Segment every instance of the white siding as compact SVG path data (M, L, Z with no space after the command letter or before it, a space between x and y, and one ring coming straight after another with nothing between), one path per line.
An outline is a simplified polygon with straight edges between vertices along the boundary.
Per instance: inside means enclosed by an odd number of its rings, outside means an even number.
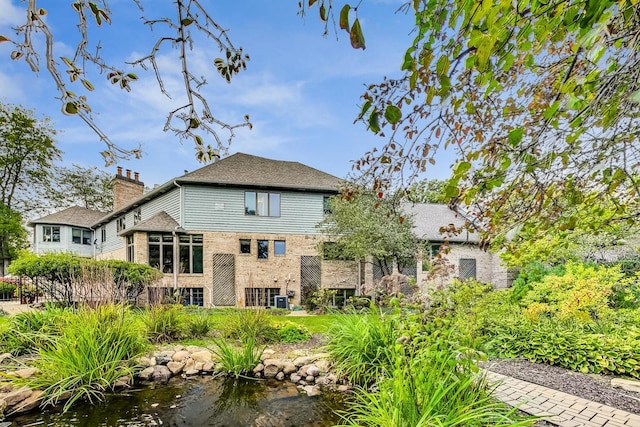
M36 224L35 228L34 249L34 253L68 252L84 256L93 256L93 245L76 244L72 242L72 228L79 228L85 230L85 228L54 224ZM60 242L47 242L43 241L43 226L60 227ZM91 242L93 242L93 234L92 236Z
M264 190L248 190L253 191L275 192L281 194L281 217L264 217L245 215L245 189L240 189L190 186L184 186L184 210L183 227L188 230L243 232L286 233L297 234L320 234L315 225L323 219L323 194L318 193Z

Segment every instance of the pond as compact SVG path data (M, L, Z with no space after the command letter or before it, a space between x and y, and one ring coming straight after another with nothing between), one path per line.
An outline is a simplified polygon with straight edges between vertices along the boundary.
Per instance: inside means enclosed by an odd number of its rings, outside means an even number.
M134 389L122 394L109 395L105 402L96 405L78 404L64 414L54 410L36 412L10 419L11 427L40 426L103 426L107 427L120 426L134 427L151 426L179 426L184 427L231 426L280 427L312 426L317 427L331 426L339 422L340 418L335 411L346 408L345 395L325 393L320 396L310 397L300 393L293 383L268 380L236 380L207 377L189 379L173 378L168 384Z

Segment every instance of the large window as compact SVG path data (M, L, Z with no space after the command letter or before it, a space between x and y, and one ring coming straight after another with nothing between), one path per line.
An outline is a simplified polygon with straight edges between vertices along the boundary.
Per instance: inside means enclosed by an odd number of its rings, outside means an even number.
M91 231L89 230L85 230L76 228L72 228L72 243L77 244L90 245L91 243Z
M180 235L179 240L179 249L180 273L196 274L203 273L203 235Z
M134 238L133 234L126 236L126 260L130 262L134 262L135 260L134 242Z
M257 257L260 259L266 259L268 258L269 248L269 241L267 240L258 240L257 242L258 252Z
M245 288L245 306L250 307L271 307L275 306L275 296L280 295L280 288Z
M148 236L148 247L149 265L160 270L164 273L173 273L173 257L174 253L173 246L173 238L172 234L166 234L150 233Z
M253 192L245 192L245 215L280 217L280 193Z
M43 241L46 242L60 242L60 227L58 226L43 226Z

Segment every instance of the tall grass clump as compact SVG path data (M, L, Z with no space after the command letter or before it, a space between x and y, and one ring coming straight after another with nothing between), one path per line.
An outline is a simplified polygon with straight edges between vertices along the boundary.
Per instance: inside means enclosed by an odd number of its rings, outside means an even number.
M197 337L203 337L207 335L211 330L212 326L212 322L206 310L202 309L195 312L191 312L187 317L187 327L189 334L190 338Z
M0 335L0 346L4 351L9 352L15 355L19 355L37 352L37 349L53 337L61 334L61 326L67 317L73 313L69 308L59 308L48 304L44 310L36 310L19 313L9 318L7 329L12 333Z
M519 416L517 410L493 399L484 377L478 375L471 359L457 351L443 338L429 339L422 343L409 341L392 348L390 356L393 360L391 369L379 380L375 391L369 391L364 387L360 387L350 408L342 414L345 425L354 426L409 427L454 426L525 426L534 424L534 419Z
M223 335L228 338L240 340L244 342L251 338L257 343L263 343L278 342L278 337L277 330L273 323L272 318L265 309L243 309L239 310L235 310L230 314L226 320L223 331Z
M81 308L75 315L67 316L61 335L54 338L39 350L40 358L33 362L40 373L24 382L32 388L45 390L44 404L56 404L60 401L68 398L64 406L65 411L78 400L85 399L91 402L102 399L104 392L111 389L116 380L124 376L132 376L134 367L127 361L133 360L143 352L147 344L141 332L132 326L131 314L125 306L112 304L94 308Z
M251 372L259 362L265 347L257 347L255 338L250 337L245 340L240 348L237 348L222 339L218 339L214 340L216 347L213 351L220 363L223 371L228 375L237 378L245 376Z
M175 304L162 304L151 306L143 315L142 320L146 330L147 336L151 342L156 343L167 342L178 339L182 336L185 330L186 324L183 306Z
M340 316L328 331L329 341L326 348L334 362L334 368L338 375L348 379L351 383L365 385L375 382L385 371L391 367L393 361L391 352L399 335L397 333L398 319L394 316L382 315L373 311L368 314L360 316L348 315Z

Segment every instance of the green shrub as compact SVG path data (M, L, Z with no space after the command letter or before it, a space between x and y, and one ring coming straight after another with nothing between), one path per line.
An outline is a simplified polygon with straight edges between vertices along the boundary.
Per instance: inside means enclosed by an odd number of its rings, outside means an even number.
M15 292L17 288L15 284L0 281L0 295L4 294L13 295L14 295Z
M228 375L237 378L244 376L252 372L259 362L265 347L260 348L256 346L256 340L252 337L248 337L240 349L236 348L224 340L220 339L213 340L217 348L213 350L218 359L223 371Z
M390 351L394 346L398 336L396 330L398 323L396 316L388 316L373 313L359 316L351 315L340 315L337 320L330 328L328 332L329 340L326 348L334 363L334 368L339 375L348 379L351 383L365 385L375 382L391 365L393 361Z
M0 335L0 346L3 350L11 353L15 355L34 353L45 343L49 341L54 337L60 335L63 326L68 316L72 315L72 310L63 308L57 308L52 305L47 305L45 310L33 310L16 314L10 318L8 328L13 333Z
M391 356L393 363L388 375L378 381L376 391L370 391L361 387L355 395L355 401L343 415L346 425L356 426L413 427L448 426L524 426L533 424L532 418L519 416L516 408L512 408L492 398L485 379L477 374L477 369L469 357L458 352L456 348L451 346L447 333L441 330L441 335L419 339L391 347Z
M191 313L187 316L187 327L189 334L191 338L196 337L202 337L207 335L210 331L212 326L212 322L208 314L205 310L198 310L197 312Z
M241 309L235 310L230 314L226 320L223 331L223 335L228 338L236 339L244 342L251 338L257 343L263 343L278 342L277 330L273 323L273 321L267 310L263 309Z
M185 330L186 324L182 306L173 304L152 305L143 315L143 323L146 328L146 334L150 341L155 343L166 342L178 339L182 336Z
M106 305L94 309L86 308L81 309L75 314L66 316L62 334L54 337L39 350L40 356L34 363L40 374L23 381L33 389L45 389L45 404L55 404L68 397L64 406L65 411L78 400L85 399L91 402L102 399L104 392L111 389L118 378L125 376L132 376L133 367L126 363L141 354L147 344L139 330L133 327L130 312L124 306Z
M561 366L576 371L587 373L603 373L629 376L640 378L640 331L636 328L606 335L592 332L578 324L564 323L546 319L534 322L518 317L497 321L489 333L486 349L490 353L503 357L522 357L534 362Z
M311 337L311 335L306 327L291 322L287 322L278 326L278 337L280 342L287 343L291 343L308 341Z
M544 277L549 275L562 276L565 271L564 265L550 266L545 265L539 262L534 262L523 267L519 272L518 276L512 284L511 291L511 301L517 303L521 301L532 288L533 284L541 281Z

